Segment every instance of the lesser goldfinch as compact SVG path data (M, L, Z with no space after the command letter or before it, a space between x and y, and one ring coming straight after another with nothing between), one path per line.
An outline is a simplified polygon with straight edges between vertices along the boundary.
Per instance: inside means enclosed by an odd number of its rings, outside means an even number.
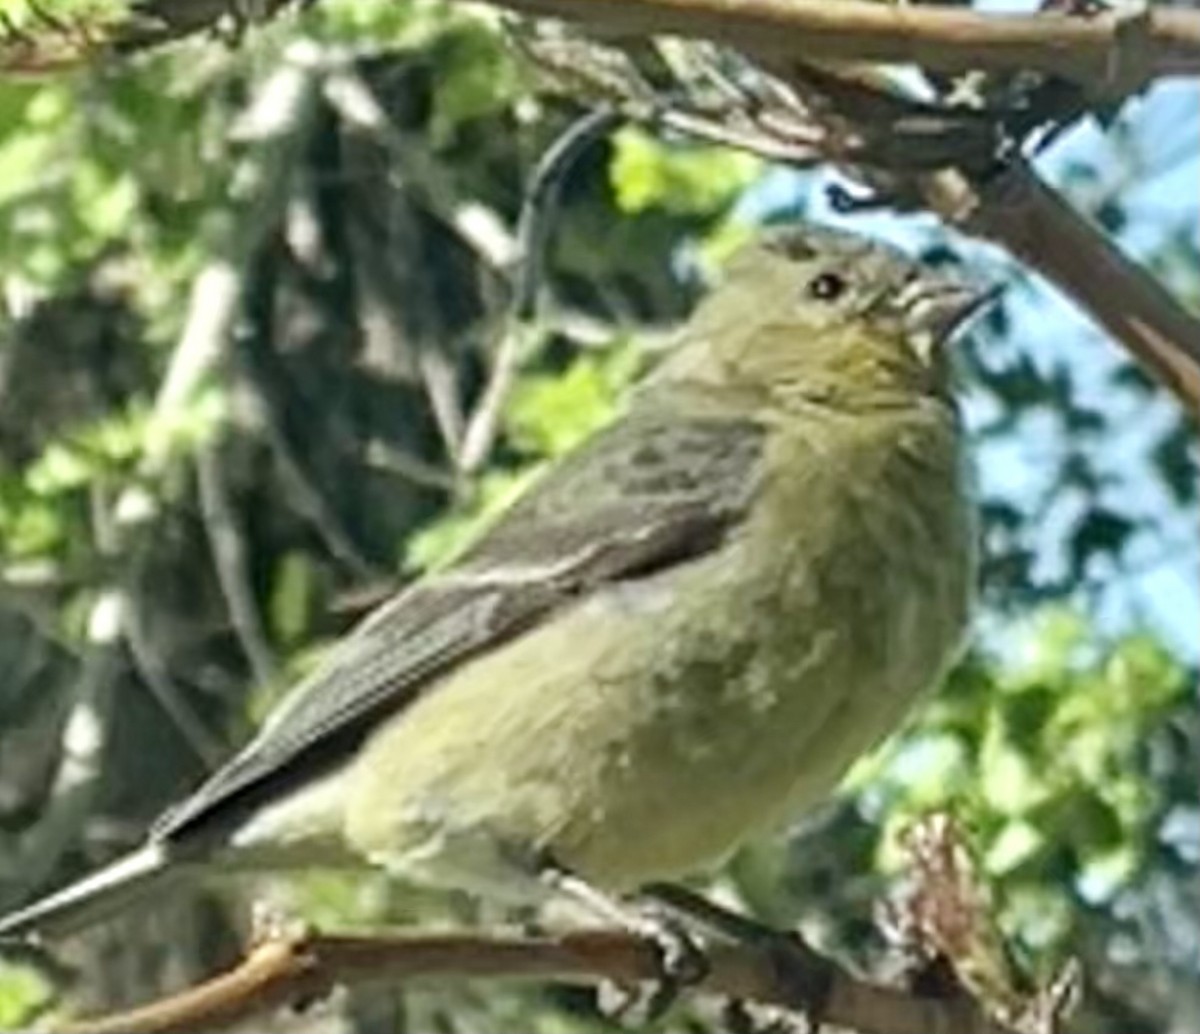
M981 303L982 294L882 244L832 229L800 226L771 231L739 254L618 419L557 463L454 564L413 584L370 616L289 696L242 751L153 827L145 844L121 861L0 921L0 936L64 933L175 877L210 868L277 867L357 860L406 878L523 903L543 899L549 865L611 895L714 865L745 839L826 797L852 762L898 725L920 692L936 683L960 646L973 593L973 524L944 342Z

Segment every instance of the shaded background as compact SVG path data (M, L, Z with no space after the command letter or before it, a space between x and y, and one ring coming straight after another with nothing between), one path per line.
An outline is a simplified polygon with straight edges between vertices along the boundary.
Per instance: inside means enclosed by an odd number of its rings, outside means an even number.
M80 874L137 842L147 822L228 755L328 643L379 600L452 549L537 468L609 418L653 340L688 312L720 254L758 222L804 216L844 222L1009 284L1004 301L961 353L965 408L978 460L986 571L974 650L942 691L885 750L859 767L843 795L783 838L744 850L713 888L867 970L885 963L875 912L902 863L895 835L917 813L946 806L966 823L994 891L999 922L1032 972L1047 974L1071 954L1083 960L1089 988L1078 1030L1192 1032L1200 1023L1200 742L1195 673L1200 653L1200 539L1194 442L1177 406L1067 303L991 249L945 235L929 217L837 216L824 199L828 176L773 169L750 157L626 129L586 153L566 183L545 283L549 339L523 359L485 469L458 479L451 457L485 385L504 310L512 229L528 170L576 112L540 96L505 47L492 14L432 3L330 0L227 44L200 40L111 67L0 85L0 807L0 908ZM325 926L494 921L475 903L366 880L314 877L174 896L73 940L53 974L18 958L0 963L0 1030L49 1009L112 1007L191 981L236 957L252 893ZM1200 305L1200 89L1173 82L1154 88L1105 125L1080 126L1039 159L1043 172L1196 310ZM345 995L276 1027L295 1031L563 1031L607 1029L585 992L465 984ZM665 1027L713 1030L712 1017L681 1011Z

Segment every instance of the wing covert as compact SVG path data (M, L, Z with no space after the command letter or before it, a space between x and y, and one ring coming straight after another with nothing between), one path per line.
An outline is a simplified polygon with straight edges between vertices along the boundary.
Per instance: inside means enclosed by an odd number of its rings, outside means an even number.
M151 837L175 840L202 828L222 827L351 753L376 723L418 695L456 665L532 627L549 614L605 584L637 577L695 557L715 547L749 503L755 487L764 430L751 421L707 418L688 421L634 413L565 457L499 518L498 522L448 570L415 583L367 617L268 719L255 738L189 798L159 818Z

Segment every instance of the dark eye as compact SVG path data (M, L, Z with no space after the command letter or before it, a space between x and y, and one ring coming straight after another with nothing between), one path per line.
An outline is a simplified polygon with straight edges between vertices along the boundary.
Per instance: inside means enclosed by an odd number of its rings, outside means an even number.
M816 275L807 285L807 292L810 297L823 301L833 301L842 295L848 286L847 281L836 273L827 272Z

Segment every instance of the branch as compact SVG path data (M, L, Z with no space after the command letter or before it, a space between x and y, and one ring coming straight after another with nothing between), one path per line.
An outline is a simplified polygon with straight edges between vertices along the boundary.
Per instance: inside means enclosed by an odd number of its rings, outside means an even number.
M762 56L804 57L826 61L867 61L917 64L926 69L953 72L972 69L1031 70L1066 77L1106 92L1133 89L1156 77L1200 74L1200 11L1151 8L1130 17L1110 11L1087 16L1057 12L996 16L959 8L880 3L867 0L609 0L602 4L565 0L491 0L496 4L527 15L553 16L635 35L673 34L691 38L705 38Z
M164 713L207 772L215 771L227 754L224 745L211 731L193 706L186 693L173 678L167 662L158 651L157 644L146 628L144 617L147 600L152 595L146 592L146 580L140 564L134 566L134 572L123 595L124 607L122 627L125 642L135 670L142 684L156 700Z
M582 152L609 133L623 120L608 106L594 109L569 127L542 155L527 182L517 230L516 266L510 311L501 329L489 377L465 428L456 460L460 473L475 474L490 456L500 428L501 417L524 356L543 341L545 334L537 319L538 294L543 281L546 246L557 212L564 180Z
M241 309L245 270L277 227L292 190L293 177L317 106L322 52L311 43L303 42L291 45L277 69L263 82L243 115L236 131L239 141L247 145L247 154L235 165L228 179L226 208L216 214L207 242L212 256L193 284L186 322L159 389L148 424L142 474L159 474L170 455L173 425L223 359Z
M278 675L279 666L257 604L245 539L223 465L221 443L217 441L199 451L196 458L197 483L201 514L210 549L215 573L235 635L257 685L270 685Z
M1105 92L1126 92L1156 77L1200 74L1200 11L1153 7L1130 15L1105 10L1085 17L1063 12L994 16L959 8L878 3L865 0L610 0L603 4L564 0L490 0L520 13L586 21L631 34L671 34L712 39L761 55L819 57L823 60L910 63L949 73L971 69L1032 70L1063 76ZM0 35L0 66L36 73L80 63L107 45L121 53L140 50L225 25L237 32L246 19L246 5L235 0L146 0L122 20L92 26L81 21L27 27L10 25ZM255 20L270 18L285 6L285 0L263 0L254 11Z
M1070 296L1187 406L1195 414L1200 415L1200 320L1185 309L1146 271L1123 254L1102 230L1075 209L1020 159L1013 158L1001 169L972 174L959 167L918 174L849 168L850 173L880 187L884 198L912 198L964 232L1003 246L1012 256L1042 274ZM822 121L843 131L878 121L873 111L887 111L898 99L860 78L851 79L796 63L777 62L775 71L818 107Z
M927 178L922 192L931 209L972 235L989 239L1057 285L1071 297L1196 414L1200 416L1200 320L1190 314L1144 269L1126 257L1096 225L1072 208L1058 193L1038 179L1029 167L1018 163L994 180L974 189L952 173Z
M710 116L742 131L746 148L768 155L779 144L803 137L808 146L874 192L867 203L929 209L964 232L993 241L1056 284L1084 308L1195 413L1200 415L1200 320L1188 313L1151 275L1121 253L1106 235L1039 179L1020 156L1023 136L990 144L986 118L982 120L983 131L959 111L910 100L861 75L817 67L792 59L774 59L755 54L761 68L792 92L781 96L748 93ZM658 113L654 103L624 104L630 116L653 123ZM908 155L933 151L936 165L918 165ZM576 54L575 68L585 68L587 57ZM581 81L585 90L597 88L586 75ZM1028 124L1038 133L1039 117Z
M179 994L124 1013L55 1027L56 1034L177 1034L215 1031L288 1004L309 1003L328 994L336 986L435 978L496 978L550 980L591 984L608 981L626 985L658 979L657 949L649 942L618 931L585 931L544 938L489 935L471 933L389 937L321 936L269 940L252 949L236 968ZM943 999L925 998L894 988L867 983L837 969L822 1020L864 1034L928 1034L932 1031L953 1031L957 1034L1014 1034L991 1020L966 996ZM769 951L722 942L705 950L712 969L698 989L705 993L796 1009L795 974L782 973Z

